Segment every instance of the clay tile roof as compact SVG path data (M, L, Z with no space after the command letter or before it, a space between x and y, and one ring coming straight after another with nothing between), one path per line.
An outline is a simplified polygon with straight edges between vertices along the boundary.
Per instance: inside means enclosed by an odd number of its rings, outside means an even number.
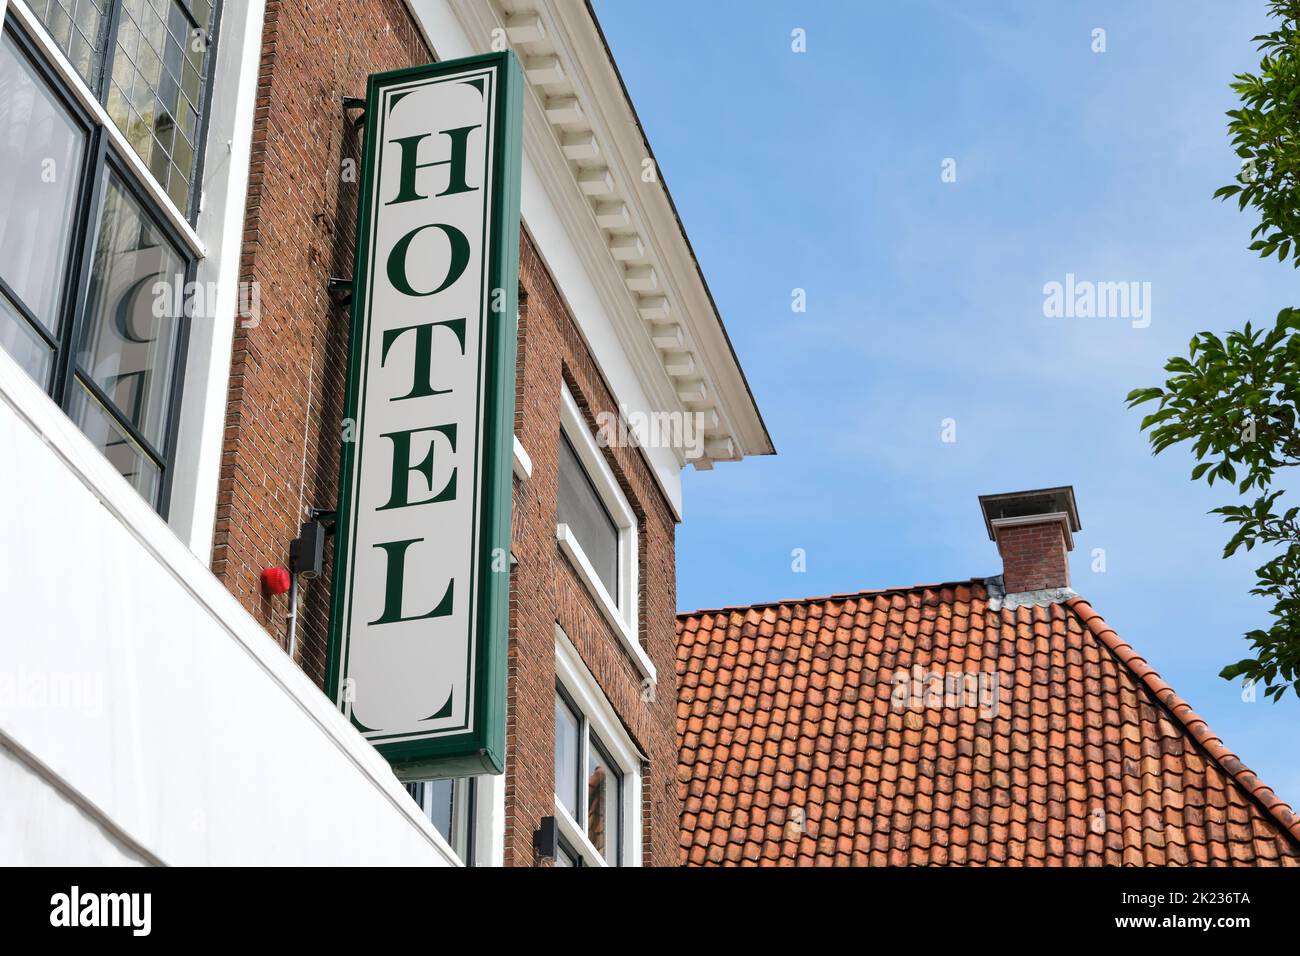
M680 860L690 865L1179 865L1230 864L1300 866L1300 817L1253 774L1150 666L1081 597L1044 605L993 610L982 580L687 613L677 618L679 792L683 805Z

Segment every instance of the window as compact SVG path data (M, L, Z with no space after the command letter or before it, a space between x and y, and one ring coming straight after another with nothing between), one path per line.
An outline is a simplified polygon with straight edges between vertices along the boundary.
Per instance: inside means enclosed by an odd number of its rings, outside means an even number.
M407 791L466 866L473 865L474 806L476 797L476 781L471 777L433 780L405 784Z
M556 695L555 783L557 800L584 835L588 844L609 866L621 865L620 840L623 775L607 754L598 736L566 697L562 688L558 688ZM579 855L568 849L569 856Z
M579 797L581 790L580 769L581 765L580 756L582 745L582 724L581 719L561 694L557 692L555 704L555 784L556 796L575 819L580 818Z
M216 13L211 0L36 0L28 4L10 3L0 44L0 163L7 173L0 183L0 344L68 413L134 488L160 512L166 513L187 330L181 292L193 278L200 248L190 225L196 214L206 82Z
M560 439L557 495L557 521L568 526L616 607L619 603L618 572L619 528L614 522L582 465L568 438L562 434Z
M563 632L556 627L557 684L555 698L555 813L559 839L556 866L633 866L639 863L641 756L594 679Z
M624 777L606 754L596 734L589 730L587 744L586 787L586 830L588 839L607 861L620 861L621 809L621 792Z
M645 678L655 680L655 668L638 640L638 601L637 518L567 386L562 386L557 486L556 535L560 547Z
M29 7L92 93L105 106L108 115L183 215L189 215L194 199L195 171L198 161L209 52L214 16L213 0L34 0Z
M0 179L0 274L4 281L0 296L0 342L37 381L47 384L60 329L62 291L71 255L71 239L89 132L67 109L29 61L12 36L6 33L0 43L0 147L5 158L6 175Z

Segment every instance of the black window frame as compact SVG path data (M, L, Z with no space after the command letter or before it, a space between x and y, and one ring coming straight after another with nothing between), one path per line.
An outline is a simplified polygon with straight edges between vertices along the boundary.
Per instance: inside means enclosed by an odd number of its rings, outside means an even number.
M569 866L562 866L558 868L585 868L590 866L583 855L572 848L569 842L562 837L557 837L557 850L574 862Z
M118 408L89 374L80 374L76 353L78 337L89 319L93 256L109 175L114 176L126 194L181 257L186 290L196 278L200 256L141 180L138 172L111 146L109 128L116 125L107 112L108 82L117 53L116 30L124 0L111 0L105 26L105 52L93 83L77 74L78 80L106 113L102 122L80 100L63 74L48 59L41 44L11 12L4 17L1 33L12 40L21 58L85 135L81 168L75 189L74 214L67 239L68 254L53 316L58 334L52 333L0 275L0 290L49 350L51 366L42 390L67 414L78 383L103 407L113 423L134 441L159 471L156 500L148 502L164 520L169 516L174 481L180 414L189 349L191 318L185 314L172 317L177 326L170 362L171 376L166 395L166 419L161 445L145 436ZM203 66L202 108L195 145L196 158L191 180L186 221L193 226L199 215L217 48L224 0L214 0ZM197 24L189 0L175 0L193 25ZM57 48L59 44L46 34L48 42ZM167 191L154 180L162 195Z

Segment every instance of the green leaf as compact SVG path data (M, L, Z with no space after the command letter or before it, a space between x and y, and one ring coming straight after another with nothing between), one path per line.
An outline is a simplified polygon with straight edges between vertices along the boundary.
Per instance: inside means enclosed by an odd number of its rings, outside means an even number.
M1221 485L1228 502L1212 510L1230 532L1223 550L1225 559L1259 548L1266 562L1256 569L1251 594L1269 602L1269 626L1246 631L1250 656L1222 669L1224 679L1245 678L1262 684L1266 698L1279 700L1289 689L1300 698L1300 506L1284 504L1278 480L1281 470L1300 465L1300 309L1283 308L1272 325L1247 323L1222 337L1206 330L1191 337L1185 354L1168 358L1163 387L1134 388L1125 398L1129 408L1156 403L1138 422L1154 455L1184 443L1192 456L1191 480ZM1247 249L1300 269L1300 0L1269 0L1270 30L1253 38L1260 56L1258 70L1233 74L1228 84L1239 101L1226 113L1228 147L1243 163L1232 180L1212 193L1217 201L1235 197L1240 210L1252 209ZM1241 498L1254 488L1258 496L1248 505Z

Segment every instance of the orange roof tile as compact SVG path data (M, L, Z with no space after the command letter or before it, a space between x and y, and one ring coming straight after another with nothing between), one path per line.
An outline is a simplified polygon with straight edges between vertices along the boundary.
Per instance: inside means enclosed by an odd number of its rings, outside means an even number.
M1039 606L993 609L983 580L685 613L677 621L679 791L683 802L681 858L690 865L904 865L991 864L1050 865L1193 864L1300 865L1300 818L1249 770L1170 687L1081 597Z

